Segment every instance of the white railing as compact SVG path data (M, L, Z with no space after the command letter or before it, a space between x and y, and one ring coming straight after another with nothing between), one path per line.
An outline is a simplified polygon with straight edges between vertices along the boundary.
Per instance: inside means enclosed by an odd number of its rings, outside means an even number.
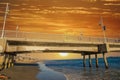
M48 40L57 42L58 41L64 41L68 42L71 41L69 42L73 41L71 42L75 41L73 42L77 41L75 42L82 41L86 41L89 42L87 41L92 42L104 42L104 39L102 38L92 37L84 36L70 35L65 34L67 35L63 34L56 34L42 33L32 32L28 32L16 31L18 32L11 30L5 30L4 35L5 38L19 38L28 39L43 40ZM120 42L120 39L108 38L107 37L107 42L111 42L118 43ZM2 32L0 29L0 36Z

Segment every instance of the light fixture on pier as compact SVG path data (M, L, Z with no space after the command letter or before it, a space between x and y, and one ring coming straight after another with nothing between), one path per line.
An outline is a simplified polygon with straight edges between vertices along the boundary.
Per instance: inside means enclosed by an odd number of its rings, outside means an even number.
M106 26L104 25L102 15L100 21L99 25L101 26L103 33L104 39L104 43L106 43L107 42L106 37L105 30L106 32Z
M6 9L4 19L2 31L1 38L3 38L5 33L5 27L7 15L9 11L9 5L8 7L9 3L6 4Z

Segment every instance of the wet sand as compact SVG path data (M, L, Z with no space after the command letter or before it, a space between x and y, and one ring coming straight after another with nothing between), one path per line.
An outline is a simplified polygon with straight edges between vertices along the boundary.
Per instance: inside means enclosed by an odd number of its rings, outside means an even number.
M37 80L37 78L36 77L39 71L38 67L36 66L14 66L14 67L4 70L0 72L1 74L5 74L9 77L10 77L12 78L8 80Z

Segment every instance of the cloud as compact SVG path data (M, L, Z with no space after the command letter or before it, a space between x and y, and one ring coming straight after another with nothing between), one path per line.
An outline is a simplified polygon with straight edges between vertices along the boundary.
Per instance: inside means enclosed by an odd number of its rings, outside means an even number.
M60 23L54 22L48 22L46 21L41 23L54 26L58 26L65 27L70 25L67 24Z
M92 14L92 12L83 10L73 10L75 9L67 10L62 9L64 10L53 10L45 9L41 11L37 11L36 13L47 14Z
M110 6L120 6L120 3L106 3L103 5Z
M113 15L120 16L120 13L113 13L115 14Z
M6 3L4 2L0 2L0 6L2 3L2 5L6 5Z
M18 4L12 4L11 6L17 7L21 6Z
M99 29L97 28L100 17L102 15L104 18L105 25L110 24L107 26L112 26L107 30L111 32L109 34L115 35L111 33L114 31L116 36L117 33L118 35L119 29L120 15L120 11L119 6L120 8L120 2L118 2L118 0L102 0L96 1L98 0L93 0L95 2L88 2L92 0L89 0L67 0L53 0L55 1L47 0L20 0L16 1L12 0L13 1L9 0L10 4L9 6L10 8L10 12L8 16L7 17L7 26L9 26L12 28L13 26L20 25L22 31L23 30L27 30L44 32L63 33L67 32L72 33L78 33L82 32L86 35L100 35L101 33ZM0 26L1 26L3 22L3 18L6 5L4 5L6 4L1 2L0 5ZM114 27L118 26L117 27L117 28Z
M94 10L100 10L102 8L92 7L89 9Z
M113 14L110 12L102 12L102 14Z
M4 11L0 11L0 14L6 13Z
M58 7L54 6L49 9L51 9L64 10L87 10L87 8L83 7Z

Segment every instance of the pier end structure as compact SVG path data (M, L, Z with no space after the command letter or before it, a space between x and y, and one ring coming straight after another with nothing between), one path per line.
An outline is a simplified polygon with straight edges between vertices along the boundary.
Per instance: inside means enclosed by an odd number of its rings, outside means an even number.
M107 43L103 44L99 44L98 47L98 52L82 52L83 60L83 67L86 67L86 58L84 57L88 56L89 60L89 67L92 67L92 64L91 55L95 55L96 67L97 69L99 66L99 64L98 55L101 54L103 55L103 59L105 64L105 68L108 69L109 68L107 60L106 53L110 52L109 45L110 44Z

